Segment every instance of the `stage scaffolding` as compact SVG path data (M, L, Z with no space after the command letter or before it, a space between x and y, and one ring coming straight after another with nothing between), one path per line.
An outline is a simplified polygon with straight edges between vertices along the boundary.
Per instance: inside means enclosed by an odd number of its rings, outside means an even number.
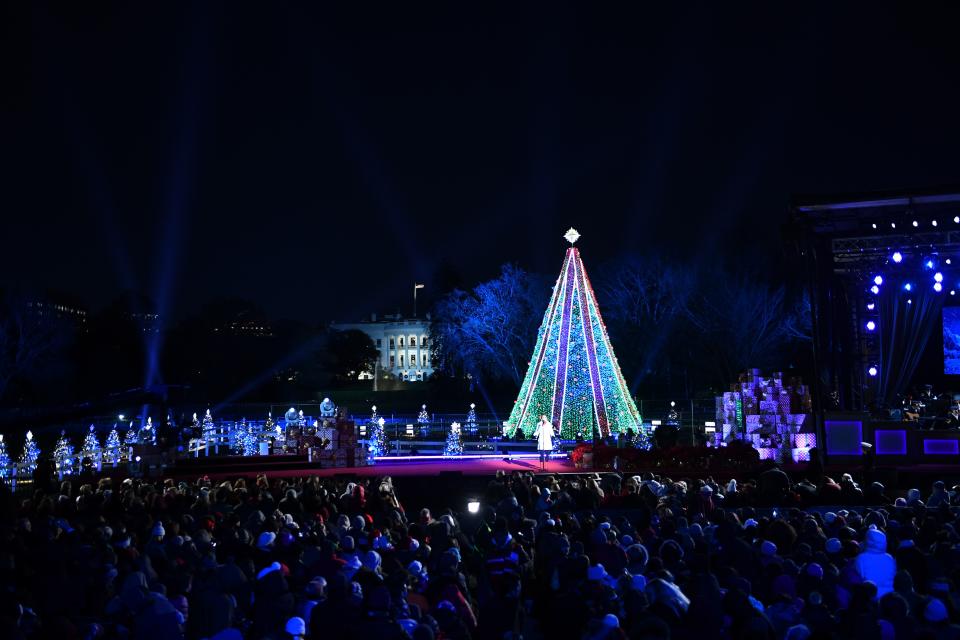
M798 255L802 262L811 302L815 377L812 381L817 422L822 425L824 411L843 410L868 411L877 399L878 371L881 367L880 331L868 328L870 321L879 321L878 294L871 290L877 275L890 272L893 252L900 252L921 268L929 258L960 275L960 187L950 189L812 198L796 198L791 208L790 232ZM910 267L896 264L902 276Z

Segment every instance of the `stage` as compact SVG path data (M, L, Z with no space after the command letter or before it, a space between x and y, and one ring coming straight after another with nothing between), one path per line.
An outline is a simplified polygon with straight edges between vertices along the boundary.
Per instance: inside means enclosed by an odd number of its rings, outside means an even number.
M510 473L514 471L541 473L574 473L578 470L569 458L557 456L548 461L542 469L538 458L534 456L505 457L501 454L460 458L436 456L402 457L395 460L384 458L372 465L348 467L325 467L309 462L304 456L238 457L203 458L181 462L164 470L163 476L184 479L208 476L213 480L243 477L252 478L263 475L269 478L283 478L313 476L322 477L352 476L361 477L391 476L396 477L435 477L443 475L456 474L468 476L493 476L499 471Z

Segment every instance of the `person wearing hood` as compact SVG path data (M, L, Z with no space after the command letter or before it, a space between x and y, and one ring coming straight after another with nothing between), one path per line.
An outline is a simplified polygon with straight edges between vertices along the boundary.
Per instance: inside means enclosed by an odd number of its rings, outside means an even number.
M275 634L283 630L286 622L294 613L294 599L284 575L284 567L275 561L258 574L254 590L254 607L253 611L254 631L260 637L270 634Z
M870 581L877 585L877 599L881 598L894 589L894 578L897 572L895 559L887 551L887 542L886 535L877 528L869 528L866 533L865 549L853 560L853 567L859 577L864 581Z

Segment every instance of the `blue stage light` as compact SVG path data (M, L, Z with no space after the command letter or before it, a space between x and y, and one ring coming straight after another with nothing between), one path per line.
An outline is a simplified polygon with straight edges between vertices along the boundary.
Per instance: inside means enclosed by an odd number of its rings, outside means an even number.
M874 377L878 375L878 370L877 366L873 365L869 367L867 371L870 376Z
M916 228L917 227L919 226L917 220L913 220L912 222L912 226Z
M879 292L879 288L877 285L873 285L870 290L873 294L878 294Z
M891 228L895 229L896 227L896 225L893 221L891 224Z
M940 272L938 272L934 274L934 279L937 283L941 283L943 280L943 274Z
M936 227L938 226L938 222L935 220L934 220L931 222L932 226Z
M874 321L871 320L866 323L866 329L869 331L874 331L876 327L876 325Z
M867 310L869 310L871 311L875 309L875 303L871 302L866 305Z
M951 290L950 293L951 296L955 296L956 292L955 290Z
M934 268L934 264L933 260L929 259L925 262L925 267L928 269L932 269Z
M892 260L896 263L901 263L903 259L903 255L899 251L892 253Z
M880 285L883 283L883 279L881 275L876 275L874 278L874 282L876 285Z
M912 305L912 299L907 299L907 301L906 301L908 305Z
M949 258L948 257L945 261L946 264L948 265L952 264L952 260Z
M955 216L953 219L954 222L958 224L960 224L960 216Z
M933 287L936 292L941 292L942 290L942 285L940 282L936 282Z
M905 291L911 291L912 289L912 284L910 283L906 283L903 287Z

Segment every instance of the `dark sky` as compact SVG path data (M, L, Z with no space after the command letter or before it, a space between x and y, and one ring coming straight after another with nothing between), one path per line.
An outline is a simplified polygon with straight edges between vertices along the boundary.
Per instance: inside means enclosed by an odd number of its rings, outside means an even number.
M791 195L935 186L960 182L960 51L957 10L831 2L786 13L781 3L712 3L677 11L668 3L629 3L630 8L513 2L498 9L483 3L304 3L64 3L60 6L8 2L2 22L2 158L0 283L52 288L77 294L95 309L126 288L143 290L169 318L189 313L209 298L238 295L258 302L274 315L317 320L342 319L408 305L414 280L435 285L454 272L467 284L492 276L505 260L553 275L561 264L566 227L577 226L588 268L624 251L665 251L680 261L732 259L749 268L782 251L780 231Z

